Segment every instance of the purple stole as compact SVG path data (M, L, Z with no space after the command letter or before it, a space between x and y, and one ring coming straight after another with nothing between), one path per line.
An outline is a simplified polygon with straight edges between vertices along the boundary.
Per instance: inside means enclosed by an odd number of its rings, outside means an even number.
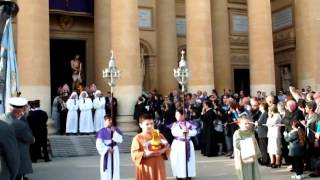
M117 145L116 142L113 141L111 135L111 129L109 128L102 128L97 134L97 139L107 140L111 140L111 143L109 144L104 144L109 147L113 147ZM105 171L108 167L107 168L108 164L108 152L106 152L104 156L103 170ZM121 135L122 135L122 131L121 133L120 129L116 128L115 131L119 133Z
M182 141L186 142L186 147L187 161L189 161L191 152L190 151L190 138L187 138L175 137L176 140ZM194 129L196 129L196 125L193 124L187 121L186 120L186 124L189 130ZM183 129L185 126L185 121L178 121L180 122L175 122L179 125L180 129Z

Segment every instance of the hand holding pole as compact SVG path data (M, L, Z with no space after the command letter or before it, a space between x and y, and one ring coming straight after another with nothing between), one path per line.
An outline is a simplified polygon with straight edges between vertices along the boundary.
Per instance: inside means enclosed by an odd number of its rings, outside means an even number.
M110 59L108 63L109 67L104 70L103 71L103 78L106 79L107 82L111 89L111 103L110 101L111 107L110 106L111 111L111 119L114 120L113 105L113 95L114 87L116 86L116 82L120 77L120 72L117 67L115 61L113 50L111 50L111 55ZM111 180L113 179L114 163L113 151L111 154ZM111 133L111 146L112 152L114 147L113 140L114 127L110 127L112 128Z
M189 71L184 56L185 53L182 49L181 54L181 58L179 62L179 67L175 69L174 70L174 76L177 80L181 86L182 88L183 100L182 98L183 113L185 116L184 98L185 87L187 83L189 76ZM185 154L186 162L185 160L186 168L186 179L188 179L188 157L187 150L188 144L187 133L184 133L185 143ZM185 118L185 127L187 127L187 123Z

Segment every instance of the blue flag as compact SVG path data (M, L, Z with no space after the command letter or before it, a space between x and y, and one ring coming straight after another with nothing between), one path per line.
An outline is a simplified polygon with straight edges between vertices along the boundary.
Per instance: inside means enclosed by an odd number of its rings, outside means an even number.
M16 96L19 91L19 82L18 69L16 59L16 54L14 44L12 26L12 22L11 18L9 18L6 23L3 34L1 42L0 57L0 100L1 100L0 113L7 112L8 112L8 106L7 102L10 97Z

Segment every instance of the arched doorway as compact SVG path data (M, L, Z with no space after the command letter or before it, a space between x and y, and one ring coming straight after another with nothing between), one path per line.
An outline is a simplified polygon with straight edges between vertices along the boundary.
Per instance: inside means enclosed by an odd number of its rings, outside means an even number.
M51 84L51 100L57 95L57 91L58 87L61 87L65 84L67 84L72 92L72 81L73 83L72 75L72 71L70 63L70 60L74 58L77 53L80 57L80 61L82 64L81 68L83 73L85 74L86 64L85 58L86 56L86 40L62 39L50 39L50 62ZM86 75L81 78L83 79L82 83L86 85Z

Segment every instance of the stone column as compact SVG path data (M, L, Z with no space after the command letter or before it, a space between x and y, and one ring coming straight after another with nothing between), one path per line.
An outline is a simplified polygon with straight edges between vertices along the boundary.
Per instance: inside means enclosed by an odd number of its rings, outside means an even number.
M111 55L110 52L111 48L110 27L110 19L111 21L110 14L111 16L110 10L111 12L110 5L110 0L95 0L94 3L94 58L94 76L95 81L94 81L97 86L97 88L101 90L106 95L106 91L110 89L105 80L103 79L102 74L102 70L106 68Z
M222 94L225 88L231 89L232 85L231 83L232 81L231 60L230 57L230 44L229 35L230 37L229 28L229 21L228 4L227 0L211 0L212 6L212 20L213 42L214 68L214 77L220 77L215 79L215 87L219 94Z
M191 0L186 0L186 12L187 34L187 60L189 68L191 75L188 85L188 91L192 92L196 92L198 90L206 90L209 94L214 87L213 57L212 40L211 13L210 0L203 0L199 1Z
M20 86L22 96L30 100L39 99L41 104L41 108L45 110L49 114L51 114L50 73L49 43L50 42L49 33L49 0L32 0L28 1L22 0L17 1L20 9L17 18L17 60L19 68Z
M320 80L319 76L320 60L320 53L319 55L320 44L319 40L320 36L320 12L318 8L320 5L320 1L316 0L310 0L306 1L300 0L295 0L295 19L296 41L296 57L297 77L298 87L303 88L307 85L311 86L313 90L320 91Z
M159 74L158 78L159 84L159 90L162 94L166 95L170 93L174 89L178 89L178 84L173 75L173 68L177 67L178 65L177 41L176 28L175 1L169 0L162 0L157 2L156 6L157 8L157 29L158 61Z
M255 95L258 90L265 91L268 95L271 91L275 91L275 81L274 58L273 45L272 30L271 11L271 7L270 0L263 0L259 1L255 0L247 0L248 8L249 30L249 42L250 82L250 87L251 95Z
M140 62L139 38L138 17L138 5L137 0L111 0L111 40L112 48L114 51L117 65L121 71L121 77L117 84L115 91L115 96L118 100L118 123L120 127L123 131L135 131L137 130L132 117L136 100L141 95L142 91L142 78Z

